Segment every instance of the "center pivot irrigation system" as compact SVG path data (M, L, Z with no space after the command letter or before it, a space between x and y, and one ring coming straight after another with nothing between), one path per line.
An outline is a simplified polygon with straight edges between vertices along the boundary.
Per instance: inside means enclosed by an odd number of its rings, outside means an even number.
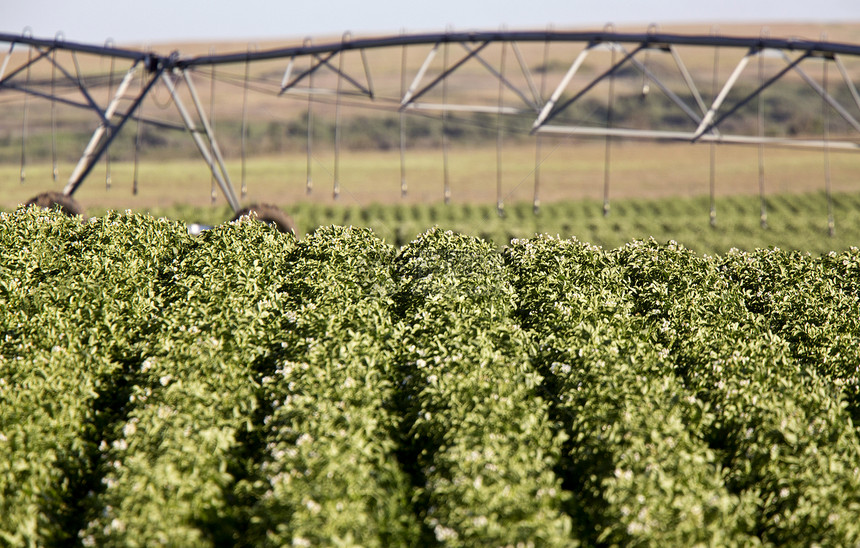
M242 88L241 123L242 197L245 193L249 91L302 109L307 121L307 190L311 192L315 109L334 109L334 197L340 193L339 166L342 106L394 112L400 117L401 194L406 194L404 115L435 117L443 124L444 200L452 195L447 173L448 125L454 116L472 117L494 125L497 133L497 192L499 212L504 206L501 184L503 136L515 131L535 137L534 206L539 206L541 139L548 136L605 138L604 213L609 211L610 142L614 139L649 139L715 144L796 147L822 149L826 162L830 150L860 151L860 95L850 73L860 68L860 45L784 38L665 34L652 27L646 33L620 33L610 27L598 32L531 31L451 32L353 39L348 33L340 40L317 44L308 38L300 45L267 49L252 47L236 53L187 56L69 42L59 37L41 40L28 34L0 34L6 51L0 66L0 100L9 93L24 97L23 116L15 112L21 128L21 180L25 174L29 98L51 101L51 126L56 129L54 106L74 107L93 116L95 128L61 194L70 199L100 161L109 161L109 148L126 125L151 126L188 132L227 202L235 212L244 211L214 130L214 83L217 79ZM816 133L795 132L765 124L765 95L784 85L802 89L818 103ZM658 95L661 108L659 116L620 116L624 89L636 87L641 98ZM144 106L148 100L174 104L174 120L156 120ZM212 79L208 109L195 81ZM767 222L761 175L762 225ZM713 219L713 151L711 159L712 223ZM703 57L713 69L701 70ZM268 70L251 70L264 64Z

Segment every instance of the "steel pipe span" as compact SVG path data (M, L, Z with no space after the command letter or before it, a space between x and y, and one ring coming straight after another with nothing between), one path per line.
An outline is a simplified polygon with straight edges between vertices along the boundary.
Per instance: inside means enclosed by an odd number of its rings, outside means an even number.
M509 42L574 42L592 44L610 43L631 44L641 44L647 47L659 47L663 45L771 49L808 52L812 54L834 54L860 56L860 45L855 44L787 38L749 37L735 37L703 34L699 35L671 34L654 32L640 33L595 32L533 31L475 31L471 32L452 32L386 36L385 37L335 41L322 44L273 49L249 53L245 52L231 54L211 55L175 59L176 65L182 67L273 59L353 50L444 43Z
M354 50L442 43L507 42L559 42L641 44L647 47L658 47L662 45L768 49L808 52L812 54L860 56L860 45L856 44L794 38L727 36L708 34L693 35L655 32L637 33L598 31L481 31L405 34L377 37L352 39L250 52L246 51L224 54L183 57L177 54L165 55L124 48L29 36L22 34L0 33L0 43L27 45L40 48L57 48L70 51L134 60L156 59L163 68L185 68L204 65L240 63Z

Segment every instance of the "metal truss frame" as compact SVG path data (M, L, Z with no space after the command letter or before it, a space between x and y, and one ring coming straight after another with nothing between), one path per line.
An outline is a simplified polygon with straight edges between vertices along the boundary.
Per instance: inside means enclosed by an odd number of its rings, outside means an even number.
M279 85L271 91L277 95L307 95L310 104L311 96L332 95L340 102L342 96L404 113L412 111L466 112L533 117L531 135L570 135L594 137L782 146L860 151L860 140L800 139L723 133L722 128L736 113L790 73L797 75L851 128L860 134L860 119L851 111L860 109L860 93L841 58L860 57L860 45L790 39L667 34L650 30L646 33L536 31L452 32L354 39L346 33L341 41L316 44L307 39L301 46L202 56L159 55L149 52L0 33L0 43L10 44L0 64L0 94L12 91L92 111L98 123L63 192L69 196L75 192L128 121L160 123L140 116L140 106L159 84L166 88L183 124L166 126L188 131L231 207L238 211L240 205L207 113L197 93L192 76L193 71L218 65L285 60L286 65ZM653 85L691 122L689 131L661 128L639 129L612 127L610 119L603 127L559 123L564 114L602 83L613 80L623 68L634 68L649 86ZM383 48L404 48L423 45L431 48L414 75L401 74L401 93L396 105L379 98L374 88L367 51ZM745 53L709 103L702 90L714 82L697 83L685 64L678 48L683 47L735 48ZM536 69L526 62L519 43L570 43L582 46L559 83L544 97L543 85L537 86ZM498 100L451 103L425 100L442 88L445 99L449 79L467 65L482 65L486 76L498 84ZM91 89L96 86L81 74L76 55L89 54L127 62L130 66L106 103L99 103ZM851 102L845 105L803 69L803 63L814 58L835 66L850 93ZM765 56L780 59L786 66L750 91L740 91L738 84L751 61ZM33 66L46 63L81 94L76 100L55 93L53 82L33 81L28 77ZM669 55L684 92L650 69L640 57L650 55ZM594 76L581 70L588 57L601 50L613 54L610 67ZM496 66L483 55L490 45L502 43L502 66ZM505 71L504 51L513 51L518 71L516 80ZM28 49L27 59L13 68L9 67L16 46ZM313 75L325 71L336 75L336 85L322 86ZM197 122L176 89L183 82L191 98ZM445 48L445 65L431 77L427 77L441 48ZM448 51L450 44L460 48L462 55L449 64ZM71 67L57 61L56 51L69 52ZM351 51L360 55L360 62L346 64L344 59ZM503 92L514 96L517 104L505 104ZM742 94L730 105L725 104L731 92ZM296 59L305 59L308 67L297 71ZM575 77L583 81L575 91L571 89ZM135 77L141 81L137 91L133 91Z

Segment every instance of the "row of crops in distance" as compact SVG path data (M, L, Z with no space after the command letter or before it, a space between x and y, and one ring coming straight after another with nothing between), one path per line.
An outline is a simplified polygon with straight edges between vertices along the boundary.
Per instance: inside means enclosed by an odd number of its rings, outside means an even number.
M323 227L299 240L249 220L223 224L194 238L181 223L139 214L111 213L85 221L33 209L0 214L0 501L0 543L10 546L57 545L111 546L324 545L360 546L857 545L860 539L860 314L860 249L816 255L770 249L707 257L673 242L634 241L614 249L546 236L513 241L503 249L475 237L434 227L397 248L364 228Z
M603 217L602 203L596 200L565 201L545 203L535 215L531 202L506 203L503 216L499 216L495 204L378 204L363 206L343 202L338 204L301 203L283 207L294 219L301 234L311 234L318 226L339 225L371 228L378 237L398 247L405 245L417 235L434 226L478 237L504 247L513 239L530 238L537 234L548 234L575 238L606 248L616 248L636 239L674 240L699 253L722 254L733 248L749 250L774 246L782 249L806 251L817 254L844 250L860 242L860 193L834 194L832 205L835 228L833 236L828 234L828 207L826 195L822 193L773 195L766 199L767 229L760 226L761 205L758 196L717 197L716 202L716 227L709 224L709 197L644 199L614 199L609 217ZM234 216L228 208L177 207L150 210L152 214L191 223L218 224Z

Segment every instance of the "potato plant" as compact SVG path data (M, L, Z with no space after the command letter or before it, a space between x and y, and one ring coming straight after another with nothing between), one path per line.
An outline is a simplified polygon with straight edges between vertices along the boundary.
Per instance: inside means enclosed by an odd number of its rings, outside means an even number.
M634 241L613 250L544 235L514 242L501 251L493 244L436 227L397 249L363 228L324 226L302 240L249 220L226 224L193 238L180 223L134 214L111 213L84 221L32 208L0 214L0 543L4 546L315 545L375 546L856 545L860 542L860 375L860 252L855 248L819 256L769 249L702 256L673 242Z

